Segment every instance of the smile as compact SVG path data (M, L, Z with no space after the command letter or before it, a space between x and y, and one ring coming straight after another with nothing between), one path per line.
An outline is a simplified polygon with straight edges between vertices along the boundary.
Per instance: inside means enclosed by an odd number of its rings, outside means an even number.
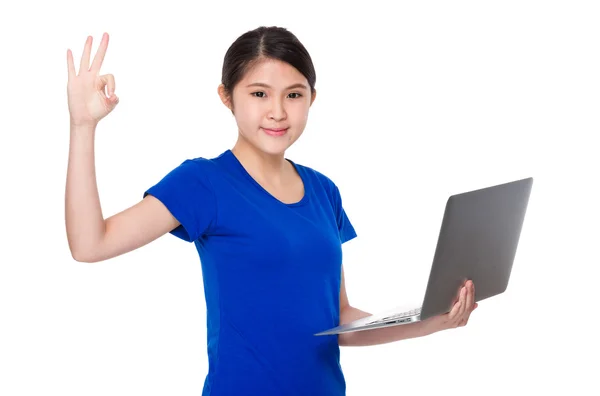
M273 136L281 136L285 134L287 132L287 128L283 129L270 129L260 128L267 134Z

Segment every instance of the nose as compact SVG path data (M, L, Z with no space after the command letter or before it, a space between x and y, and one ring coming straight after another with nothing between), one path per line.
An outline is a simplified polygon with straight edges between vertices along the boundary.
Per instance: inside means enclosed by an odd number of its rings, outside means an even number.
M270 110L268 114L269 119L271 119L275 121L279 121L284 120L287 116L284 105L282 101L278 99L275 99L271 101L271 105Z

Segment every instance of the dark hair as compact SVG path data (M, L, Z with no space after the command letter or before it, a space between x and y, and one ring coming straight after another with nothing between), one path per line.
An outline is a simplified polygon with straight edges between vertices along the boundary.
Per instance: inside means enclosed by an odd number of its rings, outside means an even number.
M256 29L249 31L237 38L227 51L224 58L221 81L227 94L232 98L233 90L236 85L244 76L248 70L261 60L274 59L288 63L306 77L312 94L316 80L316 75L312 60L307 50L294 34L284 28L274 26L270 27L262 26Z

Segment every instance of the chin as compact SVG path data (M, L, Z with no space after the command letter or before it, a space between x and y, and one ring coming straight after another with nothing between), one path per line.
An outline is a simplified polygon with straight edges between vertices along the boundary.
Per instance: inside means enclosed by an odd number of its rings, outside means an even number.
M266 143L264 142L260 142L263 144L256 145L258 149L266 154L277 156L278 155L283 155L287 149L292 145L288 144L283 144L283 142L277 143L270 142Z
M294 142L293 140L289 140L289 136L284 136L274 139L267 136L267 138L261 138L257 140L255 146L264 152L273 155L278 155L284 153Z
M282 156L285 152L295 141L291 135L289 129L285 135L277 137L270 136L261 131L260 133L253 136L247 136L240 134L246 144L248 144L258 151L268 155L277 156Z
M285 147L278 148L274 147L262 147L261 150L262 151L266 154L276 156L284 155L286 150L290 147L287 146Z

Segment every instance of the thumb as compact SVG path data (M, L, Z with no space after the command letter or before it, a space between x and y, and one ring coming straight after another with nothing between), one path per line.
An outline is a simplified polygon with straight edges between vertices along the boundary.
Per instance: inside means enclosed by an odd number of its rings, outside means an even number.
M99 76L99 77L103 84L102 87L103 89L106 85L106 93L109 98L114 94L115 90L115 79L113 75L111 74L105 74L107 75L103 75Z
M110 95L107 100L109 104L111 107L111 111L118 105L119 101L119 97L117 96L113 93L111 97Z

